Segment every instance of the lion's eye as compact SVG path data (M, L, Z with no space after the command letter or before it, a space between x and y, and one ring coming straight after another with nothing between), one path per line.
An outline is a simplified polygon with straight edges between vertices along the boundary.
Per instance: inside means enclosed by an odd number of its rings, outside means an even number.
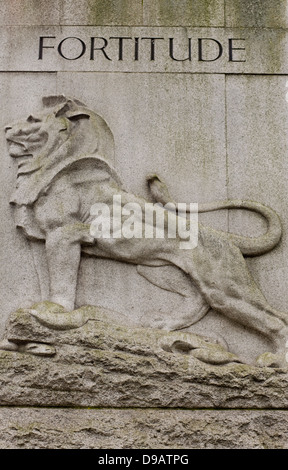
M42 120L31 115L29 115L28 119L27 117L27 122L34 123L42 122L40 121Z

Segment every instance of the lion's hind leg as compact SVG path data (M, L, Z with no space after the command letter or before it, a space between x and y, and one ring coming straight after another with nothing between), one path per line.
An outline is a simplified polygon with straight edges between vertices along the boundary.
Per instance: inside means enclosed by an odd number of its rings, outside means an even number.
M185 269L189 274L204 296L209 305L215 310L240 324L257 332L273 342L279 348L279 338L283 337L283 331L286 331L288 315L270 306L263 294L251 275L241 252L236 246L222 239L217 238L209 233L199 238L198 247L191 251L189 256L185 258Z
M179 295L179 305L176 310L164 312L146 312L141 319L141 326L163 329L170 331L186 328L194 324L203 318L210 309L209 305L199 290L191 280L188 275L175 266L169 265L154 267L138 265L137 272L152 284L164 290L175 293Z

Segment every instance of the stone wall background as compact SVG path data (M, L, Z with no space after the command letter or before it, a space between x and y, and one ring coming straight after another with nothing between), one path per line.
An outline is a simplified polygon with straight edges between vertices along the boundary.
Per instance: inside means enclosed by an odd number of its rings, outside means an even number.
M116 147L115 164L127 188L140 195L146 195L145 180L146 173L155 172L164 178L175 199L181 202L199 202L230 198L255 200L271 206L280 216L283 223L283 240L273 252L247 261L252 273L271 304L279 309L288 310L288 293L286 280L288 276L288 206L287 202L288 106L286 99L288 74L287 53L288 1L284 0L109 0L39 0L0 0L1 45L0 54L0 93L2 108L0 128L40 107L42 96L65 93L84 101L107 121L114 135ZM170 34L171 28L185 37L190 28L204 28L205 36L211 29L211 37L223 28L233 37L248 37L247 63L224 67L205 65L204 74L194 69L188 74L186 66L167 72L151 68L147 71L125 70L121 63L117 71L97 71L69 63L63 67L47 60L44 65L32 61L31 55L37 53L30 40L46 34L80 35L86 26L109 28L115 35L123 33L123 25L131 36L134 28L158 27L165 34ZM1 133L2 163L0 175L1 259L0 271L1 331L10 312L40 300L40 290L31 245L15 230L9 199L15 180L15 168L7 153L3 133ZM137 275L134 268L107 261L97 261L83 260L78 295L78 304L95 303L112 308L117 304L119 308L137 315L145 309L162 308L167 303L177 306L178 299L176 294L159 291ZM218 228L253 235L260 233L265 227L255 215L231 212L203 216L202 220ZM215 314L208 327L217 327L222 335L231 324ZM241 328L232 339L234 351L247 333ZM247 350L252 351L258 339L252 338ZM29 55L24 43L32 44ZM183 445L200 445L183 440ZM265 446L262 440L252 445Z

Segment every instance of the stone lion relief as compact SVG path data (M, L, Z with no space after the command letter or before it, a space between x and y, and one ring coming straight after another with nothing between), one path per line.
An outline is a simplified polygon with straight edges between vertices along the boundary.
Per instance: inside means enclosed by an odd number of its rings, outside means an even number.
M259 213L265 218L268 228L265 234L256 238L251 238L215 230L199 224L197 248L189 250L179 250L179 238L152 239L140 238L93 238L90 229L93 218L90 208L97 202L103 203L112 208L113 195L121 195L122 205L135 201L144 209L145 199L125 191L113 166L114 142L112 133L105 121L81 102L64 96L51 96L43 99L44 110L30 115L24 120L6 126L5 131L10 156L18 163L17 183L11 202L14 208L16 225L28 239L44 241L49 273L49 295L44 301L59 305L59 314L49 307L30 310L32 314L50 328L57 328L61 322L72 328L81 326L81 321L77 323L74 309L79 267L82 253L99 258L106 258L136 265L139 274L159 288L178 293L184 297L187 305L184 313L176 312L173 319L155 326L169 331L182 329L198 321L212 308L227 317L267 338L272 344L268 364L263 355L258 364L283 366L288 316L270 306L249 272L243 255L258 256L271 250L279 243L282 233L280 220L275 212L266 206L253 202L236 200L215 202L199 205L199 212L240 208ZM152 201L164 204L172 201L167 188L157 175L146 177ZM17 345L2 344L3 349L17 349Z

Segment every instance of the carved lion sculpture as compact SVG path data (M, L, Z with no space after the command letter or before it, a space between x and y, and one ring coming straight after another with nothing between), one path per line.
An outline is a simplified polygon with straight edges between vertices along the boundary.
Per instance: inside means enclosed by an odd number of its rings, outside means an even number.
M287 325L287 315L274 309L269 305L248 271L243 255L258 255L269 251L280 241L281 227L278 217L271 209L256 203L241 201L227 201L199 206L201 211L240 207L258 212L267 219L268 225L267 234L253 239L217 231L199 224L198 246L191 250L179 250L179 239L100 238L95 240L89 231L93 218L90 213L90 207L98 201L111 207L113 195L121 195L123 205L129 202L137 202L142 208L147 201L125 191L112 165L114 147L113 136L105 121L79 101L60 96L43 98L44 111L31 115L25 120L7 126L5 130L10 155L18 162L17 186L11 200L15 210L16 223L30 240L45 240L50 282L49 300L63 306L68 310L73 310L81 252L97 257L108 258L138 265L138 272L161 288L177 292L186 297L193 296L190 307L183 317L175 318L175 323L164 327L171 329L178 329L192 324L204 315L211 308L261 334L273 342L273 352L283 352ZM165 203L170 199L167 189L157 176L150 176L147 181L154 201ZM171 265L178 268L179 278L171 280L169 276Z

